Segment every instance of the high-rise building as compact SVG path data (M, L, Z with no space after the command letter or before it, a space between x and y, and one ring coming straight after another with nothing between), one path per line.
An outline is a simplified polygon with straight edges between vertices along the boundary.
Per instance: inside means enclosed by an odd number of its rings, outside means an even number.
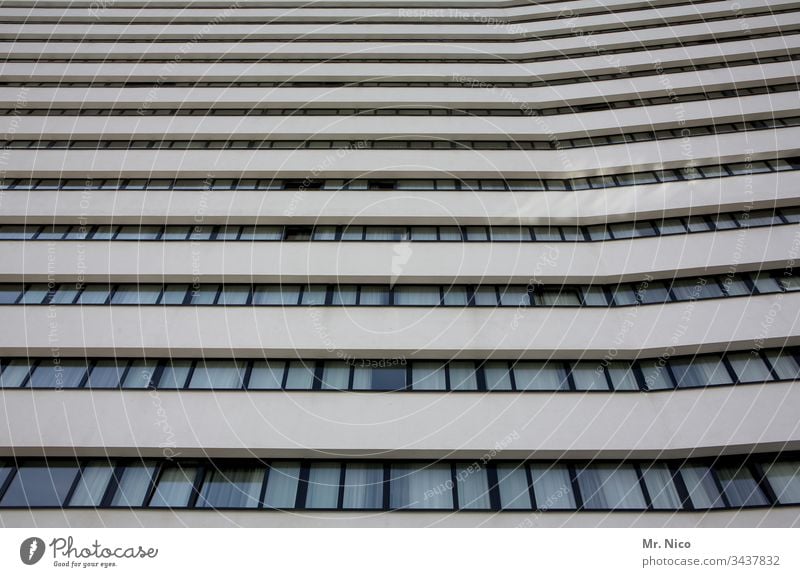
M0 203L0 523L7 526L333 526L791 526L800 523L800 278L793 269L800 250L800 105L795 62L800 54L800 3L793 1L570 0L551 2L448 0L189 0L5 1L0 9L0 130L3 134Z

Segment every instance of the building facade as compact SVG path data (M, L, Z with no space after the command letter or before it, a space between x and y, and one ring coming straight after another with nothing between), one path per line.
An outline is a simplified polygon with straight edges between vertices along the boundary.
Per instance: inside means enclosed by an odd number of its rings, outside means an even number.
M5 526L477 526L487 527L790 526L800 524L800 279L793 270L800 248L800 103L795 62L800 54L800 1L571 0L558 2L385 0L260 0L6 1L0 9L0 125L4 134L0 199L0 523Z

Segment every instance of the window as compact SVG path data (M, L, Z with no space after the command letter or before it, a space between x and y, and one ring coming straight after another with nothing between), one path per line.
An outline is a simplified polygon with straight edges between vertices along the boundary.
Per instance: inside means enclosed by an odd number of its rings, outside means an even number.
M270 466L269 470L267 486L264 501L264 506L271 508L291 508L295 507L297 491L300 473L300 467L299 463L293 462L286 462L284 463L274 463Z
M69 502L69 506L84 506L99 507L102 503L103 498L112 476L114 464L107 461L89 461L83 468L80 477Z
M282 386L285 367L285 362L267 361L258 361L253 364L250 378L248 384L248 389L280 389Z
M0 503L4 507L58 507L62 505L79 471L77 464L52 463L48 465L46 462L32 461L22 463L13 477Z
M363 305L386 306L390 304L390 294L387 287L377 286L362 286L360 290L360 299L359 304Z
M727 358L738 377L739 382L763 382L772 380L771 374L768 368L758 354L746 353L727 354Z
M568 385L567 374L563 364L556 361L549 362L519 362L514 365L514 375L517 390L539 390L550 391L565 390L569 388Z
M629 465L616 465L594 465L580 469L577 474L577 478L586 509L644 509L646 505L635 470Z
M425 362L419 361L412 364L412 390L446 390L446 385L445 366L435 362Z
M685 358L673 359L670 363L678 388L697 387L702 387L715 385L732 384L732 380L719 355L704 355L691 358Z
M612 388L615 390L638 390L639 386L634 372L633 367L630 363L621 361L611 361L606 366L606 371L612 382Z
M662 390L675 388L673 384L666 366L666 361L657 360L655 361L641 361L640 366L642 373L644 383L646 390Z
M721 467L717 469L717 472L723 492L727 498L729 506L733 507L754 506L760 506L767 505L768 501L754 480L747 467L741 467Z
M62 359L56 358L42 360L33 371L28 382L27 386L33 388L77 388L83 383L87 370L87 365L85 361Z
M364 383L363 379L359 379L358 388L364 388L374 390L401 390L406 388L406 367L374 367L374 368L362 370L358 369L356 374L370 374L369 382Z
M0 373L0 386L3 388L15 388L20 387L27 378L30 371L31 365L26 361L16 360L7 361L2 364L2 373Z
M158 285L119 285L111 298L111 304L132 305L156 304L161 293L161 287Z
M574 509L576 505L569 473L567 466L559 465L535 464L530 466L537 509L542 510Z
M488 478L486 469L476 463L460 463L456 465L456 477L458 489L458 505L459 509L474 509L485 510L491 507Z
M345 467L345 478L343 508L348 509L378 509L383 507L383 466L378 464L369 464L347 463Z
M257 286L253 295L253 303L259 305L297 305L299 300L300 291L300 287L291 285L284 285L280 286Z
M288 364L285 387L288 390L310 390L313 386L315 367L314 363L306 363L302 361L293 361Z
M327 508L332 509L338 506L340 476L341 466L339 463L316 463L310 465L305 507L310 508Z
M501 508L509 510L514 509L531 509L531 499L527 474L524 466L520 464L497 464L498 487L499 491Z
M654 464L647 467L642 467L642 476L654 509L677 509L681 508L681 504L673 479L673 475L666 465L658 464Z
M344 362L336 361L325 361L323 375L321 386L322 389L332 389L345 390L349 387L350 366Z
M689 494L692 506L696 509L718 508L724 506L721 495L714 479L712 471L709 467L700 465L694 466L689 465L681 468L681 474Z
M408 464L395 464L391 465L390 507L394 509L448 509L453 508L453 485L450 466L445 464L434 464L410 463Z
M155 467L154 462L144 462L127 465L117 480L117 486L111 502L111 506L118 507L137 507L142 506L145 498L149 490Z
M127 365L127 362L117 362L118 361L97 361L92 369L86 386L92 388L115 388L119 386L121 380Z
M488 362L483 365L483 371L485 378L487 390L512 390L511 378L511 374L507 363L503 362Z
M766 477L776 496L779 503L786 504L800 504L800 461L790 461L788 462L771 463L764 466Z
M794 380L800 378L800 366L794 356L788 353L782 353L771 351L766 354L767 358L772 366L779 379L786 380Z
M243 363L231 361L203 361L198 361L198 362L192 374L189 384L189 389L241 389L243 384L244 368Z
M609 388L602 365L598 362L583 362L577 363L572 366L571 374L576 390L583 391L597 390L608 391Z
M394 290L394 304L399 305L436 306L440 304L440 291L438 286L396 286Z
M247 467L211 470L207 472L197 502L197 506L203 508L254 508L258 506L260 492L264 476L263 469Z
M185 507L189 504L198 470L196 467L185 467L177 464L170 466L164 467L161 472L154 492L149 504L152 507Z
M455 361L449 363L450 388L455 391L462 390L471 390L473 391L478 389L477 374L475 363L471 362Z
M147 388L155 385L154 377L157 367L157 362L153 361L135 360L131 364L122 382L122 388Z
M173 360L166 362L158 386L162 389L183 389L190 372L192 365L192 361Z

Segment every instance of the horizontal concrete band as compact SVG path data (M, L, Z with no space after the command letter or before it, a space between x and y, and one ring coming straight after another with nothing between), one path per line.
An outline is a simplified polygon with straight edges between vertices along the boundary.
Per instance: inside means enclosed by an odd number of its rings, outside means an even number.
M341 63L331 62L309 63L253 63L221 62L199 63L186 62L170 63L168 73L171 82L190 81L318 81L451 81L466 77L483 81L518 82L564 78L581 78L594 74L616 74L622 67L632 70L655 70L673 66L696 65L791 54L800 50L800 34L790 36L619 54L610 59L607 55L564 60L528 63L465 64L461 63ZM159 79L166 73L164 63L103 62L99 63L38 63L32 70L30 64L11 61L2 64L2 74L5 81L52 81L133 82Z
M296 190L216 190L212 192L181 190L150 190L145 193L123 190L84 191L72 190L41 190L33 193L25 190L5 190L0 208L0 220L6 224L245 224L297 224L504 225L567 225L624 222L639 219L708 214L800 204L800 170L732 177L580 191L416 191L308 190L300 193Z
M525 108L556 107L597 102L597 98L612 100L628 100L632 98L665 97L699 92L743 88L797 82L792 65L780 62L769 64L665 74L661 75L533 88L499 88L489 85L463 88L435 87L326 87L312 88L202 87L189 89L165 86L120 88L82 87L0 87L0 103L3 107L34 108L68 107L83 108L102 106L128 108L224 107L243 106L328 108L337 107L443 106L489 108Z
M182 139L256 139L260 140L299 139L345 139L362 140L403 136L404 140L428 139L479 140L538 140L551 141L600 135L683 128L794 116L800 115L800 92L789 92L724 99L715 102L710 112L708 102L688 102L682 105L681 115L677 115L673 104L542 117L446 116L202 116L119 116L110 121L106 116L0 116L0 133L13 140L116 139L152 139L159 140Z
M5 256L0 282L57 282L183 282L384 283L451 283L515 284L610 283L657 278L686 277L742 271L778 269L792 265L800 248L798 225L781 226L632 239L601 243L501 243L319 242L247 242L181 241L161 242L51 241L1 241Z
M171 456L185 458L258 458L479 459L491 452L494 459L665 459L790 451L800 449L800 428L795 417L800 395L797 382L646 393L438 394L345 393L76 390L49 391L3 390L1 407L9 422L0 432L0 456L45 456L162 457L167 446Z
M515 23L513 27L487 23L467 24L436 23L411 25L405 24L363 24L356 26L345 24L287 24L276 26L256 24L235 24L224 20L211 26L204 24L177 25L146 23L139 26L97 23L91 24L0 24L0 38L23 38L27 36L45 36L49 38L85 38L113 36L123 38L191 38L199 34L206 38L235 38L244 35L251 38L340 38L344 39L363 38L469 38L506 39L533 34L550 34L568 31L570 26L590 31L621 27L619 15L611 13L531 22ZM764 3L758 0L739 0L736 12L731 11L730 2L716 2L638 10L624 13L625 26L663 25L667 22L720 17L734 19L735 15L766 11ZM800 5L796 0L770 0L769 9L776 10L794 9Z
M581 36L558 38L542 41L533 38L526 42L492 43L489 51L485 43L471 43L467 40L457 43L413 42L398 44L376 40L367 44L363 42L314 42L292 43L261 41L241 43L233 42L195 43L189 52L183 52L183 45L174 43L153 44L114 42L83 43L79 42L0 42L0 50L18 57L44 57L63 58L69 56L85 58L112 58L127 55L138 58L172 57L179 53L183 57L197 58L210 57L223 59L257 55L264 58L297 57L311 58L316 57L327 58L339 55L357 58L414 56L421 57L454 57L471 58L489 56L500 58L519 58L591 52L593 46L606 50L632 48L680 40L686 42L715 38L719 39L740 36L745 29L750 34L767 33L797 25L800 21L800 13L781 14L779 26L774 16L743 16L734 20L725 20L692 24L676 24L668 27L616 32L597 32L593 34L591 46L587 46L586 39Z
M633 358L770 347L797 346L800 342L798 316L800 293L768 295L619 308L468 308L459 309L416 307L264 307L102 306L98 307L56 306L27 307L19 305L0 307L0 325L16 328L0 333L0 356L90 356L248 358L278 357L305 358L366 358L463 359L508 358L541 359L552 358Z
M127 509L89 510L3 510L3 523L5 527L116 527L198 528L209 527L480 527L516 528L523 527L557 528L566 527L582 528L605 527L631 528L636 527L693 528L706 527L731 528L738 527L785 528L796 527L800 520L800 507L782 507L778 509L747 509L735 511L716 511L692 513L640 512L513 512L451 512L393 512L389 513L298 511L285 512L269 511L227 511L223 514L212 510L133 510Z
M343 151L313 149L201 150L38 150L10 149L5 155L7 166L5 177L76 178L174 177L195 178L253 177L306 178L311 173L317 178L490 178L560 178L698 166L793 157L800 154L800 126L777 130L727 134L596 147L591 153L578 149L522 151L512 150L396 150L350 149Z

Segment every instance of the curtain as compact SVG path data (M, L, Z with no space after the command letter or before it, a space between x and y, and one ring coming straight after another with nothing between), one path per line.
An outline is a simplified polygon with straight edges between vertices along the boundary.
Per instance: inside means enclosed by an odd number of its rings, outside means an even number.
M91 506L96 507L100 506L107 487L112 475L114 464L106 461L90 461L83 469L81 476L74 491L69 503L70 506Z
M484 241L488 240L487 230L483 227L467 227L466 230L467 240L472 241Z
M59 359L57 361L53 360L42 361L32 374L27 386L33 388L43 387L64 388L74 388L79 386L87 370L87 366L85 361L74 361Z
M554 509L575 509L576 505L568 469L562 465L531 465L531 471L537 508L544 511Z
M561 241L561 235L559 229L556 227L534 226L534 234L537 241Z
M724 493L728 499L730 506L734 507L751 506L761 506L769 504L757 484L755 480L746 467L722 467L717 469L717 474L723 489Z
M444 227L439 227L439 237L441 241L462 241L462 236L461 231L458 227L450 226Z
M760 356L749 353L737 353L727 355L728 359L741 382L760 382L772 380L771 374L767 367L764 363Z
M126 367L126 362L119 363L116 361L98 361L92 369L89 376L88 382L86 386L92 388L116 388L119 384Z
M322 389L333 389L346 390L349 384L350 366L344 362L330 361L326 361L324 367Z
M298 305L300 291L299 287L292 285L283 285L281 286L262 286L256 287L253 296L253 304L262 305Z
M383 466L375 464L347 464L345 474L344 500L343 505L345 509L375 509L382 508L383 502Z
M327 291L326 287L322 286L307 286L303 288L302 297L302 305L324 305Z
M731 384L731 379L725 367L722 363L720 355L704 355L694 357L690 359L683 359L673 360L670 365L679 387L683 388L688 387L703 387L711 385Z
M356 390L371 390L371 369L364 367L354 367L353 384L353 388Z
M647 468L642 467L642 475L650 497L652 504L655 509L677 509L681 507L681 503L674 484L670 470L666 465L653 465Z
M609 390L604 372L599 364L591 363L579 363L573 365L571 372L576 389L580 391L597 390L601 390L605 391Z
M248 389L280 389L282 385L285 363L284 362L256 361L253 366L248 384Z
M318 226L320 227L315 227L313 236L314 240L335 240L336 230L336 226Z
M657 390L672 389L673 385L665 365L657 361L647 362L641 361L640 365L644 379L645 385L648 390Z
M456 468L456 479L458 486L458 494L459 508L464 509L475 509L484 510L490 508L489 488L487 474L486 470L475 463L470 464L466 463L459 463Z
M154 373L158 364L154 361L137 360L132 362L122 384L122 388L147 388L151 384Z
M389 305L389 293L387 287L377 286L362 286L360 292L360 305Z
M784 462L771 464L766 467L766 476L780 503L785 504L800 504L800 461L794 461L792 462Z
M439 287L405 286L396 286L394 290L394 303L397 305L419 305L434 306L440 304L440 292Z
M500 302L501 306L511 306L515 307L524 306L530 306L531 302L530 299L530 294L527 289L527 287L507 287L504 289L500 288Z
M638 390L639 386L632 368L631 364L627 362L614 361L608 363L607 371L611 379L614 390Z
M586 509L644 509L646 505L635 470L631 466L617 465L593 465L593 466L581 469L577 476Z
M189 389L238 389L242 388L244 368L241 362L229 361L206 361L200 360L197 364L189 384Z
M498 464L497 468L498 484L502 509L531 509L531 502L527 475L523 465L502 464Z
M197 503L197 507L212 508L257 508L264 474L263 469L249 468L234 468L232 469L219 469L208 472Z
M511 390L510 372L507 363L501 362L488 362L483 365L483 370L485 378L486 386L488 390Z
M544 290L536 297L539 304L547 306L576 306L581 304L577 293L573 290Z
M371 226L366 229L366 240L379 241L397 241L406 239L407 235L407 231L405 227L387 227Z
M413 363L412 368L412 390L446 390L446 376L443 364L432 362L420 362Z
M338 463L326 463L322 464L311 464L309 472L309 478L307 488L306 507L311 508L335 508L338 506L339 486L341 465Z
M149 503L149 507L184 507L188 505L197 471L195 467L184 468L179 466L174 466L163 470L159 478L155 492Z
M192 361L176 361L174 360L167 363L163 371L158 384L158 388L169 389L180 389L184 387L191 367Z
M0 387L5 388L15 388L20 386L30 370L30 365L27 361L15 360L8 363L4 363L3 371L0 375Z
M356 305L357 289L355 286L337 286L334 290L332 303L335 305Z
M437 240L437 232L436 227L421 227L412 227L411 232L411 239L417 241L433 241ZM444 238L441 240L449 240ZM455 240L461 240L459 238Z
M154 464L147 462L126 466L119 480L118 486L110 504L117 507L138 507L143 505L143 502L149 488L155 468Z
M267 486L264 503L265 507L278 508L294 508L296 503L296 498L300 467L299 463L286 463L274 464L270 466Z
M464 287L451 286L444 289L444 295L443 304L449 306L466 306L468 301L467 300L466 291Z
M476 306L497 306L498 302L496 291L493 287L481 287L476 290L474 294L474 301Z
M530 241L530 231L525 228L511 227L495 226L490 229L492 240L497 241Z
M308 390L312 389L315 368L314 363L305 363L301 361L293 361L288 364L288 371L286 383L286 389L304 390Z
M517 390L547 390L552 391L567 389L567 377L566 372L560 362L520 362L515 364L514 369L514 373Z
M722 507L724 504L711 474L710 468L703 466L687 466L681 468L681 474L688 491L693 507L697 509L714 508Z
M767 353L767 356L775 371L780 379L796 379L800 378L800 366L798 366L797 361L790 355L777 352Z
M429 465L417 463L392 465L391 472L390 497L390 504L391 508L426 509L453 509L453 501L452 482L450 466L446 464L437 464Z
M474 362L453 361L449 366L451 390L477 390L478 386L477 383L476 368Z

